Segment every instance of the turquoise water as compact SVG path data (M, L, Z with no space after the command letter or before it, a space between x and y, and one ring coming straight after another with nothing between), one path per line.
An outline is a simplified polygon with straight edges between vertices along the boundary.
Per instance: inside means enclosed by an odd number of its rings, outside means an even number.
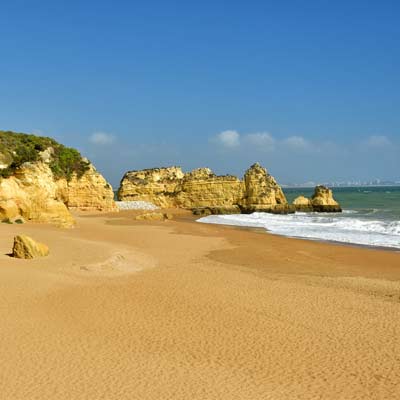
M334 197L341 205L344 210L354 210L360 215L374 215L374 218L389 220L400 220L400 186L388 186L386 187L357 187L333 188ZM296 188L287 188L283 189L289 203L291 203L297 196L302 195L309 197L314 193L314 188L306 188L302 189Z
M358 187L356 188L334 188L334 198L342 205L343 213L308 213L298 212L286 215L278 215L263 213L255 213L248 215L231 215L211 216L200 219L199 222L264 228L270 232L285 236L363 245L396 249L400 249L400 187ZM299 194L309 197L314 193L312 188L301 189L288 188L283 190L290 204Z

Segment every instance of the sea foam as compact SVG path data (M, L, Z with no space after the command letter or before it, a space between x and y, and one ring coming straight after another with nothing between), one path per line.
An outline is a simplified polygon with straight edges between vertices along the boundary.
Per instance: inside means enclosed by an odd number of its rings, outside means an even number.
M279 215L264 213L255 213L247 215L243 214L237 215L212 215L199 219L198 222L206 223L265 228L269 232L290 237L296 237L317 240L324 240L363 245L383 247L400 248L400 221L362 219L362 217L357 218L357 212L351 211L343 214L309 213L299 213L284 215Z

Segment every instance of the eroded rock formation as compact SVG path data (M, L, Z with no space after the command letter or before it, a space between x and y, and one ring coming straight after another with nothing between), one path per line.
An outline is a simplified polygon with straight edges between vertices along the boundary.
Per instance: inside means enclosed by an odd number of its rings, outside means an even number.
M138 221L165 221L173 219L173 215L169 213L153 212L148 212L141 214L140 214L133 218Z
M293 201L293 205L295 206L296 211L307 212L313 211L313 206L312 208L311 200L302 195L300 196L299 196Z
M127 172L124 176L121 182L118 193L118 199L122 201L142 201L151 202L162 208L175 207L175 195L178 190L177 187L184 178L184 174L180 167L170 167L166 168L158 168Z
M263 212L286 213L292 211L281 188L273 177L267 173L266 169L257 163L253 165L245 172L244 179L245 188L244 189L244 196L241 205L243 212L254 212L259 211Z
M64 227L70 227L74 225L74 220L68 209L95 210L106 211L117 210L113 199L114 195L111 187L89 161L81 157L76 150L67 148L59 144L52 139L0 131L0 219L11 219L21 217L27 220L50 223Z
M322 212L340 212L342 211L341 207L337 201L333 197L332 190L322 185L318 185L315 189L314 193L310 199L303 196L299 196L293 201L296 211L309 212L307 211Z
M313 196L311 198L311 202L314 211L321 212L342 212L341 208L339 204L333 197L332 190L324 186L320 185L315 188Z
M42 162L35 163L26 163L16 170L14 175L7 178L0 179L0 219L7 218L12 219L21 216L27 220L50 223L63 227L70 227L74 225L74 220L65 204L57 198L57 186L52 173L48 165Z
M284 213L293 211L294 207L289 205L280 187L272 176L268 174L266 170L257 163L251 166L246 172L243 181L232 175L217 176L209 168L198 168L186 174L178 167L161 168L127 172L122 179L118 194L119 201L149 201L160 207L179 207L193 210L197 215L262 211L277 213Z
M48 246L42 243L37 242L31 238L27 236L23 235L19 235L14 238L13 250L12 251L12 256L16 258L26 259L30 259L47 256L49 254L49 250Z
M57 180L57 196L68 208L73 210L94 211L116 211L116 206L114 200L114 193L111 186L99 172L95 168L92 164L88 163L88 169L80 178L75 174L68 180L64 178Z

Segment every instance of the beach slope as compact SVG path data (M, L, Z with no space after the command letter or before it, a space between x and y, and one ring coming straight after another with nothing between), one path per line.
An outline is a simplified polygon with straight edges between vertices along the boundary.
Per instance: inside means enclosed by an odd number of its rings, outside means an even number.
M395 399L400 397L400 253L285 238L243 229L196 223L184 213L169 222L133 221L134 212L125 211L118 214L84 216L76 214L77 227L71 231L38 224L16 225L0 225L0 350L1 368L0 391L2 399L252 399ZM9 257L13 236L23 233L50 246L50 256L41 259L20 260Z

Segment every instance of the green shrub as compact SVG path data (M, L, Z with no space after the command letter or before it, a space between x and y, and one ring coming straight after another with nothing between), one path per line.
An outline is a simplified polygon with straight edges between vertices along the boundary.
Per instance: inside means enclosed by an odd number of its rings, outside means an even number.
M54 154L53 159L50 166L56 179L63 178L70 180L75 172L79 180L89 168L89 162L83 160L79 152L75 149L66 147L60 144L58 147L54 149Z
M14 223L17 224L22 224L25 222L21 219L19 218L15 220Z
M52 146L54 151L50 165L50 167L56 179L65 178L69 181L75 172L79 180L89 168L89 162L85 161L77 150L65 146L57 142L51 138L12 132L8 131L0 131L0 153L11 162L7 168L0 170L0 177L7 178L13 175L18 168L26 162L36 162L39 158L39 152L43 151Z
M9 218L5 218L0 222L7 224L12 224L12 222Z

